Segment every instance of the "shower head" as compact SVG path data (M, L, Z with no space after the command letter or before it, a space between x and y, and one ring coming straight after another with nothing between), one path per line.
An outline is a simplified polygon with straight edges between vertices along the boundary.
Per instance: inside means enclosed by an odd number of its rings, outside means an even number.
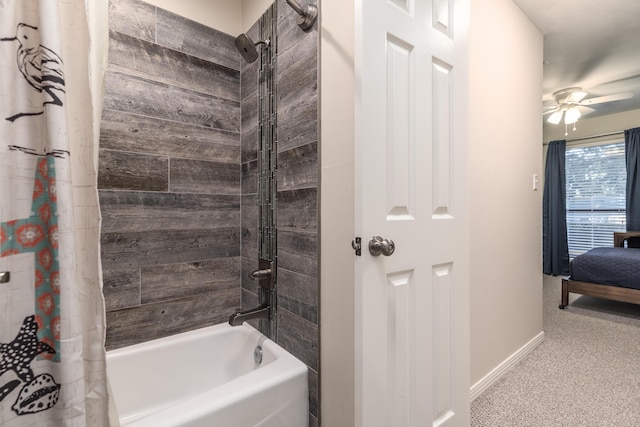
M258 57L256 46L263 44L267 47L269 46L269 39L263 41L259 41L254 43L249 36L245 34L240 34L235 40L235 44L238 50L244 59L249 63L255 62Z

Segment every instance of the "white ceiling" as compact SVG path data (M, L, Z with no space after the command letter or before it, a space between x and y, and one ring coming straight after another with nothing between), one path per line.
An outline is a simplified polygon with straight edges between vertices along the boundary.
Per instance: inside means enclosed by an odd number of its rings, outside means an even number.
M589 93L588 98L632 91L635 95L631 99L596 105L597 111L592 113L587 117L592 117L635 109L640 109L640 0L513 0L540 30L544 35L544 57L543 92L544 108L555 104L551 95L555 91L566 87L579 86Z

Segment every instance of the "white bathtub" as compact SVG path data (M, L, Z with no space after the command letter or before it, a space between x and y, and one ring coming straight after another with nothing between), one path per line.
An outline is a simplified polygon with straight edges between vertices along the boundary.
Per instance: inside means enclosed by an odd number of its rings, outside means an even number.
M303 363L247 324L232 327L225 323L107 352L108 376L121 426L150 427L170 426L235 427L251 426L296 427L308 426L308 399L307 368ZM264 354L260 365L254 362L254 349L260 345Z

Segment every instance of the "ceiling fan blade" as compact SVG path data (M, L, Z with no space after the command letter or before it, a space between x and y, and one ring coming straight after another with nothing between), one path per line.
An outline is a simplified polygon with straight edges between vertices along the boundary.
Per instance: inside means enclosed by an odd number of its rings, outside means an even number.
M608 95L584 100L579 104L584 106L587 105L593 105L603 103L632 98L635 94L632 92L625 92L623 93Z
M578 105L576 108L579 110L582 116L592 113L592 112L596 111L596 109L582 105Z
M559 108L557 107L554 108L543 112L543 116L549 114L553 113L559 110Z
M580 91L576 91L569 94L568 95L564 102L571 103L578 103L582 100L587 96L587 92Z

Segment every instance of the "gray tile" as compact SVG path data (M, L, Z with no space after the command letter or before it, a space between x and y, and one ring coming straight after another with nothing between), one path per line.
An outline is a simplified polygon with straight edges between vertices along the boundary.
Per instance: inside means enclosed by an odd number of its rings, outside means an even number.
M258 147L258 130L257 126L246 130L244 130L241 135L241 162L246 163L257 159Z
M258 260L258 215L257 196L253 195L242 195L241 228L241 252L243 257Z
M278 153L277 180L277 185L278 191L285 191L318 186L318 168L319 170L317 142L311 143Z
M225 163L240 163L240 135L236 132L230 132L217 129L140 115L105 109L102 116L100 139L100 148L136 153L203 160L213 160Z
M171 85L185 88L221 98L240 102L240 72L218 64L211 62L117 32L110 31L108 64L118 65L129 70L131 74L139 73L147 78Z
M283 309L288 310L298 315L303 318L312 322L317 322L318 316L318 307L312 304L308 304L294 299L285 295L278 294L278 309Z
M278 311L278 325L282 330L286 330L289 335L297 337L300 340L308 343L316 349L319 343L318 325L303 318L287 310L283 309Z
M105 300L105 307L106 311L112 311L132 307L140 306L140 274L139 269L134 268L125 270L103 270L103 292Z
M165 230L180 227L196 229L210 229L234 227L240 227L240 196L232 195L183 194L159 192L121 191L99 190L99 196L103 221L102 226L102 232L118 232L152 230Z
M239 256L239 231L238 227L210 230L188 229L177 229L131 232L114 232L102 233L101 239L102 259L103 269L123 269L163 265L174 263L199 261L218 258Z
M99 150L98 189L118 189L152 191L166 191L168 188L168 159L163 157L144 155L108 150Z
M279 307L289 311L313 323L317 323L319 293L318 280L315 278L295 273L284 269L278 268L278 275L277 282Z
M251 292L245 289L242 289L242 308L243 310L250 309L250 308L258 306L258 299L257 294Z
M278 192L278 202L277 223L278 229L297 229L301 231L317 231L317 188L308 188L289 191Z
M248 97L250 98L243 99L241 103L241 127L242 133L248 132L253 128L257 127L259 122L258 113L258 97Z
M208 95L125 73L119 66L112 66L107 71L105 78L105 85L104 108L196 125L233 132L239 132L240 126L239 113L240 106L238 102Z
M145 304L159 302L228 289L238 289L240 281L240 257L233 257L229 258L221 258L210 260L173 264L141 269L141 290L140 294L141 304Z
M235 46L234 41L235 37L190 20L162 9L158 9L158 44L204 59L211 62L217 63L236 70L240 70L240 55Z
M256 256L252 258L248 258L242 257L241 286L243 290L247 290L253 294L257 295L259 288L258 281L254 280L249 277L249 273L254 270L258 269L258 257L256 252Z
M249 64L242 68L240 80L240 84L241 88L240 92L241 100L252 99L257 99L258 78L259 70L259 60Z
M175 334L227 321L229 315L240 302L240 291L236 289L226 289L220 291L197 295L180 299L145 305L136 308L107 312L106 348L109 350Z
M311 417L316 418L316 424L317 422L317 418L319 415L319 375L317 371L310 368L308 371L309 398L309 410Z
M318 38L317 31L302 32L296 24L294 28L289 26L284 33L280 33L278 40L278 72L285 72L290 67L294 65L310 54L317 58ZM315 64L309 64L312 68L317 69L318 65L316 60ZM285 29L282 25L280 29Z
M308 99L317 98L317 57L314 51L308 53L286 69L284 70L279 70L277 78L278 90L278 110L287 110L294 106L303 104Z
M239 165L206 161L202 161L187 159L171 159L170 164L170 181L169 190L175 192L181 192L219 194L231 194L240 195L240 188L241 170Z
M109 12L108 17L109 25L109 29L147 41L154 42L156 38L156 8L150 4L137 0L109 0Z
M242 194L248 195L249 194L258 194L258 166L257 161L250 161L252 162L242 164Z
M308 366L318 370L318 350L317 345L303 339L296 335L292 334L290 330L278 323L278 344L303 362Z
M317 233L313 232L303 232L288 230L278 230L278 246L277 250L278 264L279 268L285 269L294 272L308 276L317 277L318 267L318 254Z
M318 140L317 135L318 124L317 120L318 116L317 95L309 98L301 98L299 102L286 107L279 107L278 112L278 127L277 131L278 139L278 150L283 151L298 146L310 143Z

